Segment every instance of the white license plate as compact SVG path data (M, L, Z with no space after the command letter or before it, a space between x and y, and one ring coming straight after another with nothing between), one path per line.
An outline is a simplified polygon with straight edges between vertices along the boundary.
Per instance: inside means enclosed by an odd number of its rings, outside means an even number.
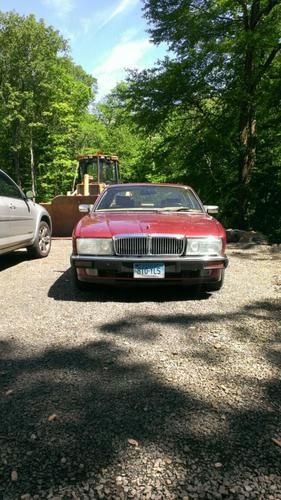
M134 278L136 278L145 279L143 278L154 279L161 279L165 278L165 265L162 263L134 263L134 268L133 266L134 274L133 273Z

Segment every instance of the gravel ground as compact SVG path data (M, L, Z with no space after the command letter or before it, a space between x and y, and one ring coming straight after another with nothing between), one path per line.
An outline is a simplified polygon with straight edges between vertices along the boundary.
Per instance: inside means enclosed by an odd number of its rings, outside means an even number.
M233 246L229 249L230 265L226 272L225 286L219 293L197 296L183 288L123 289L95 289L91 292L77 292L72 286L69 268L70 240L54 241L50 257L32 262L23 250L0 259L0 498L5 499L125 499L281 499L280 345L281 252L265 246L243 249Z

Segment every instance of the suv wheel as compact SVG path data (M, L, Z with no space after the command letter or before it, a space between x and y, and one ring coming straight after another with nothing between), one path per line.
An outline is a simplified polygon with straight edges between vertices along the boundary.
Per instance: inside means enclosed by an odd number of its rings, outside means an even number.
M33 245L27 248L29 255L34 258L40 258L47 257L50 251L51 247L51 231L49 225L45 221L41 221L38 230L36 238Z

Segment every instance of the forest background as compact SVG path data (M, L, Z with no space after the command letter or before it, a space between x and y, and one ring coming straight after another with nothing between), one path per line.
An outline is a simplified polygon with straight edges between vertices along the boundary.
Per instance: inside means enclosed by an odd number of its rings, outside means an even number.
M35 192L37 201L48 201L53 197L71 190L76 170L76 157L82 153L100 151L116 154L120 157L122 181L135 181L186 183L192 185L206 204L219 204L220 219L228 227L261 231L273 242L281 242L281 0L145 0L143 4L143 13L149 24L151 41L156 44L167 43L170 55L149 70L128 72L126 81L120 82L102 102L96 103L97 81L72 60L68 43L58 31L32 16L21 16L14 12L0 14L0 167L11 175L25 191L31 189Z

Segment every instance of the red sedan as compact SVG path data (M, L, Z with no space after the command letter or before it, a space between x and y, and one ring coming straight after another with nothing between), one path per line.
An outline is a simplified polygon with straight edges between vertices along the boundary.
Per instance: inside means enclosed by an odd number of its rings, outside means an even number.
M224 227L209 214L216 213L217 207L205 207L191 187L172 184L120 184L107 187L93 206L81 205L79 210L87 213L77 224L73 232L73 252L71 256L71 263L76 284L81 289L88 288L90 283L108 283L126 281L137 283L182 283L188 285L200 285L206 291L219 290L223 284L224 272L228 262L225 252L226 238Z

